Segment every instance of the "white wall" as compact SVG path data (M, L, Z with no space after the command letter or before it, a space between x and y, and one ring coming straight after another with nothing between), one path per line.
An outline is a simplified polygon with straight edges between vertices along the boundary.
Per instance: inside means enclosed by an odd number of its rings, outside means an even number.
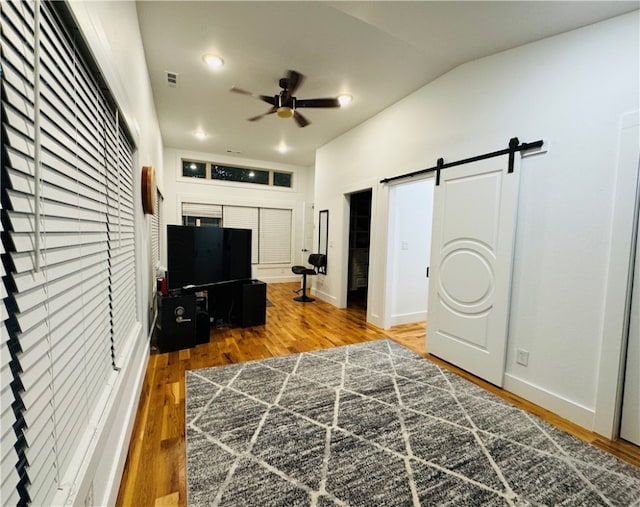
M387 313L384 328L407 323L427 320L428 290L429 285L425 269L429 266L433 207L434 178L406 181L389 187L389 206L387 266Z
M297 281L300 277L291 273L291 264L301 264L304 239L304 204L313 200L313 169L286 164L279 164L218 154L188 151L172 148L164 148L164 187L171 190L164 193L164 205L163 210L166 224L182 224L182 202L263 207L291 209L293 218L292 239L292 262L287 264L268 265L264 264L255 266L253 276L267 283ZM182 159L186 159L262 169L280 170L293 173L293 185L292 189L280 187L267 187L262 185L182 177ZM161 256L166 267L166 250ZM166 236L166 228L162 235Z
M163 173L162 143L139 30L135 2L97 2L70 2L72 12L100 67L132 132L136 146L134 157L134 189L140 189L141 183L140 173L143 165L155 166L160 187ZM140 192L134 192L136 211L136 262L138 313L142 325L141 332L120 371L114 374L112 390L101 419L96 422L96 430L91 452L80 466L80 473L71 487L71 495L64 500L69 504L83 504L89 499L91 505L111 505L115 504L126 457L149 353L148 339L149 325L147 321L152 281L150 263L150 218L142 213Z
M344 229L345 218L342 194L365 184L374 185L373 228L370 292L383 294L386 261L388 188L376 182L384 177L433 166L439 156L451 161L507 147L509 138L516 136L522 141L551 140L549 153L523 158L515 256L514 281L506 372L510 389L589 428L594 424L600 350L606 338L602 333L608 268L613 204L618 132L622 114L639 109L639 18L636 12L461 65L317 151L315 206L330 209L333 248L330 256L343 260L347 254ZM323 282L328 301L343 302L343 273L331 269ZM381 326L386 303L383 297L370 299L368 319ZM531 353L528 367L515 364L515 349L522 347Z

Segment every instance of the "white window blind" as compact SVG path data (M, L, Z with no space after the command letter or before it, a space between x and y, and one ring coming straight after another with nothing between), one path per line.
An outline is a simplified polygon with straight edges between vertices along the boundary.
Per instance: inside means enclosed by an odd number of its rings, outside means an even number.
M155 290L155 285L156 271L157 267L160 263L160 259L161 245L160 247L162 224L162 207L163 195L156 189L156 197L154 205L154 212L151 218L151 242L152 276L151 278L154 283L154 292Z
M184 202L182 205L182 216L200 217L217 218L222 218L223 214L221 205L210 204L200 203L190 203Z
M121 130L117 140L117 163L119 187L118 192L118 227L109 224L109 271L112 349L114 366L118 366L119 358L128 347L134 337L133 334L136 329L137 313L135 278L135 242L134 219L135 208L133 198L132 148Z
M16 401L13 391L18 385L17 373L20 369L15 359L18 349L15 329L17 325L15 317L11 318L7 306L16 304L7 298L8 294L7 287L11 287L11 277L6 273L3 261L0 265L2 280L0 287L1 304L0 347L0 440L2 444L0 448L0 495L4 505L18 505L20 501L19 488L24 486L22 473L25 468L19 465L24 456L23 449L16 446L18 434L22 434L25 428L23 413ZM2 111L9 115L8 100L16 104L15 111L11 109L11 114L21 118L26 128L33 128L33 84L33 69L31 63L33 59L33 16L31 7L25 3L10 6L0 2L0 14L2 26L1 40L3 72L0 78L3 95L7 100L3 100ZM33 145L33 139L21 140L22 136L15 134L16 141L21 143L24 150ZM8 255L0 241L0 254L4 262ZM33 157L26 154L24 164L32 163ZM8 134L7 129L3 126L3 145ZM5 154L3 150L2 167L6 166ZM1 186L6 188L4 173ZM10 72L10 81L6 79L7 72ZM6 218L6 209L0 211ZM1 202L1 207L6 208L5 202Z
M290 209L282 209L260 208L259 260L261 264L278 263L291 263L291 227L292 213Z
M95 431L90 420L104 408L98 402L111 389L107 379L112 374L116 359L126 348L137 325L135 272L132 149L115 112L78 52L81 42L69 35L57 13L63 4L34 2L3 2L1 6L3 70L2 90L3 104L2 197L2 215L12 247L0 254L10 269L3 277L3 289L7 289L8 319L3 318L2 372L2 499L12 504L50 505L55 494L74 478L83 456L82 444ZM9 432L4 422L12 417L15 422ZM12 408L6 420L5 401Z
M5 303L5 299L8 295L5 286L9 281L2 262L0 264L0 442L16 442L15 433L13 428L17 421L13 408L14 397L12 391L14 380L11 364L12 359L9 347L9 315ZM18 486L20 479L16 465L18 463L19 457L13 445L4 445L0 445L0 495L4 505L17 505L19 501ZM0 256L4 256L5 252L2 242L0 240ZM3 229L2 223L0 220L0 235Z
M249 229L252 231L252 264L258 264L259 260L258 256L259 250L259 209L251 207L231 206L224 206L223 213L223 227Z
M12 463L20 480L18 484L6 484L3 470L2 496L18 495L17 505L28 499L45 504L50 501L59 481L54 459L55 440L54 429L54 410L52 397L45 395L53 381L50 357L51 340L48 331L48 305L43 304L47 298L46 269L36 273L35 228L35 111L34 71L35 24L33 6L26 3L8 3L2 2L3 99L2 107L6 116L3 125L3 145L7 146L2 159L3 213L8 219L11 238L14 242L13 250L3 256L13 263L10 275L16 289L8 301L13 307L12 324L8 330L9 349L13 354L11 366L12 383L17 389L11 393L16 425L11 439L3 441L3 448L13 446L18 458ZM33 464L29 471L27 463Z

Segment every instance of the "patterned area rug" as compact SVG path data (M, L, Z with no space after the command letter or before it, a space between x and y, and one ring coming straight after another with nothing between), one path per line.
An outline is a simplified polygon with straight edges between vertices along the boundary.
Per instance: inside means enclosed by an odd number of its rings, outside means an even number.
M187 458L188 506L207 505L232 506L392 506L429 505L472 506L487 505L640 506L640 469L586 444L417 355L388 339L362 344L187 372Z

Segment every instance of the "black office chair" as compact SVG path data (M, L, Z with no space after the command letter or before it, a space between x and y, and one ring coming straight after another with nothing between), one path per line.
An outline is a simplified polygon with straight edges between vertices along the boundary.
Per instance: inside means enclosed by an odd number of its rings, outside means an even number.
M326 266L326 255L322 254L309 254L308 263L315 267L311 268L300 265L296 265L291 268L293 273L303 276L303 287L295 292L299 293L302 292L302 296L294 297L294 301L303 302L312 302L316 299L307 296L307 276L317 275L319 268Z

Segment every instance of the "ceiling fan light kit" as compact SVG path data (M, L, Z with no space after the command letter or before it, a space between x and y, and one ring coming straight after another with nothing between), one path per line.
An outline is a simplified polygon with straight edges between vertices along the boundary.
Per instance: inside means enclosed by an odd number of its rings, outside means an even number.
M255 94L234 86L230 89L233 92L251 96L269 104L272 106L269 110L262 114L249 118L248 121L256 121L265 116L275 113L281 118L294 118L299 127L305 127L311 122L297 110L303 108L333 108L340 107L341 103L339 98L298 99L293 95L304 80L305 76L293 70L289 70L286 77L279 79L279 85L282 89L279 94L272 96Z
M277 109L277 115L281 118L289 118L293 117L294 113L294 109L287 107L281 107Z

